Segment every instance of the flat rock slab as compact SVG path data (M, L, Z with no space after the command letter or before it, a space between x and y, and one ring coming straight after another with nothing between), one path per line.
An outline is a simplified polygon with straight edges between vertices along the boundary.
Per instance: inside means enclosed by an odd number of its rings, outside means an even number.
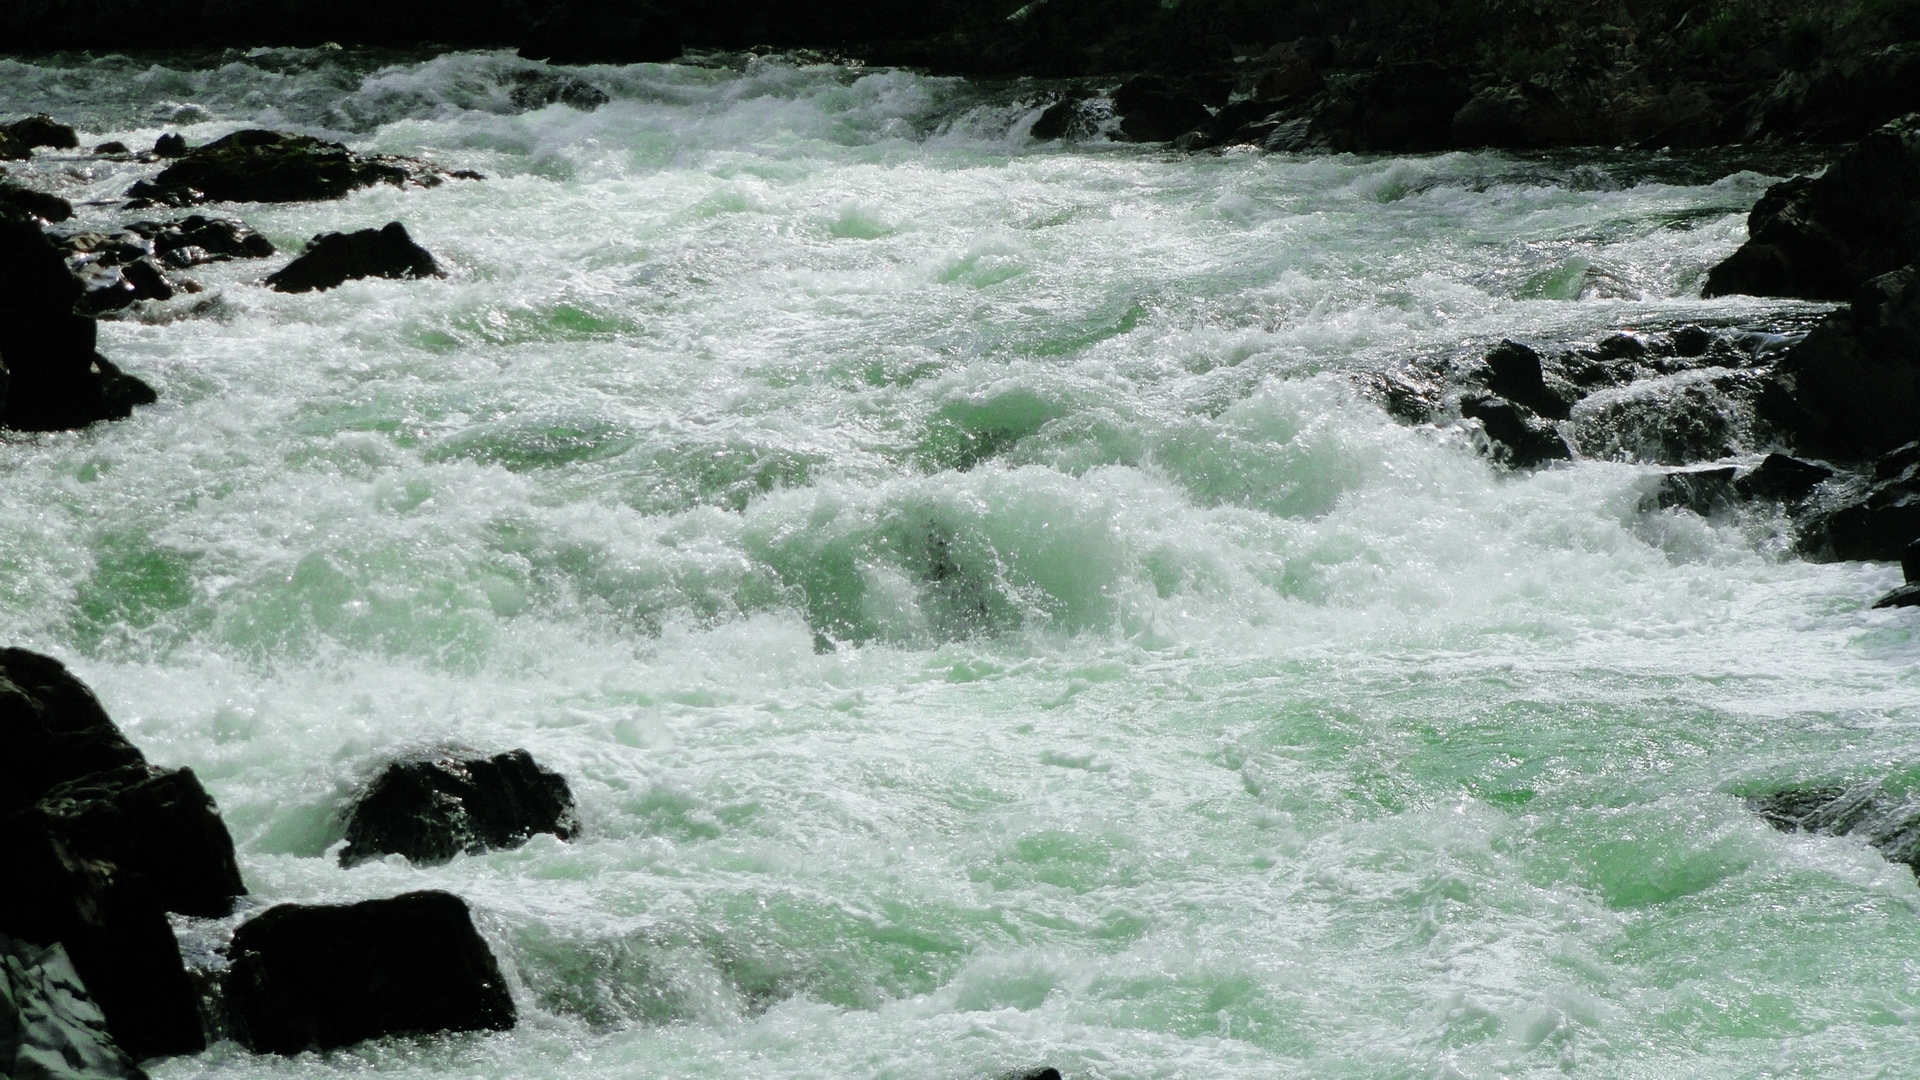
M222 984L242 1042L258 1052L292 1053L343 1046L380 1036L453 1031L509 1030L516 1022L516 1011L496 961L474 927L465 901L442 891L425 891L341 906L277 905L238 928L229 949L231 964Z
M351 810L340 862L346 867L388 854L399 854L418 864L442 864L458 854L518 846L535 833L551 833L565 840L573 835L574 802L564 777L538 765L525 750L515 750L488 758L443 756L388 765Z

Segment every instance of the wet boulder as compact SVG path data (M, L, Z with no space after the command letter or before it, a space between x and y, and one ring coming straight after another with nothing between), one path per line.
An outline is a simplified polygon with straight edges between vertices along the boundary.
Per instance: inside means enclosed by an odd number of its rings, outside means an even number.
M72 206L67 200L51 194L40 192L6 180L0 180L0 206L33 216L49 223L68 221L72 216Z
M55 122L49 115L38 114L4 125L4 130L15 142L30 148L46 147L57 149L78 149L79 142L75 128Z
M157 138L151 152L158 158L178 158L184 156L189 150L184 136L177 133L164 133Z
M69 271L64 259L32 219L0 213L0 360L7 372L4 406L0 406L0 426L29 431L63 430L81 427L96 421L129 417L135 406L154 402L157 396L143 381L123 373L95 350L97 328L93 319L73 311L86 289Z
M1492 444L1496 458L1515 468L1530 468L1556 460L1566 460L1572 457L1570 448L1553 426L1530 411L1507 400L1487 395L1469 395L1461 399L1460 409L1462 416L1480 421L1485 434Z
M1920 606L1920 585L1910 583L1895 589L1874 603L1873 607L1877 609Z
M1801 550L1808 556L1827 559L1884 561L1905 560L1914 540L1920 539L1920 441L1895 450L1877 461L1872 479L1851 485L1842 496L1828 499L1801 523Z
M1659 509L1683 508L1705 517L1711 517L1732 507L1739 499L1735 484L1736 469L1732 467L1672 471L1662 476L1653 496L1654 506Z
M131 154L130 148L124 143L116 140L111 140L97 145L92 149L92 153L99 156L110 156Z
M210 217L194 214L173 222L137 221L126 226L126 230L143 238L150 246L153 256L169 267L181 269L223 259L268 257L276 253L275 246L240 219Z
M1866 457L1884 453L1920 437L1920 275L1911 265L1873 279L1857 291L1850 308L1832 313L1780 359L1774 379L1790 407L1774 409L1775 418L1802 445L1845 456Z
M1120 119L1120 130L1128 139L1138 142L1167 142L1208 123L1213 114L1196 98L1153 76L1138 76L1122 84L1112 95L1113 106Z
M57 785L99 772L146 764L144 756L121 733L90 690L56 659L23 649L0 648L0 816L35 804Z
M36 809L45 816L65 851L75 856L116 866L120 873L143 877L154 902L167 912L206 917L223 917L231 912L235 898L247 894L237 864L233 843L213 801L191 769L160 770L140 765L130 765L63 782L43 796Z
M124 308L139 300L168 300L174 295L174 289L157 267L148 259L141 258L120 265L95 264L79 268L78 275L85 290L74 308L79 314L97 316Z
M1828 467L1775 452L1768 454L1759 465L1739 476L1734 483L1737 493L1744 499L1769 499L1784 502L1796 502L1803 499L1820 484L1833 476L1835 472Z
M1817 178L1797 177L1770 187L1748 216L1748 241L1709 273L1703 296L1736 294L1844 301L1869 281L1920 258L1920 113L1885 124L1864 138Z
M399 854L418 864L444 863L458 854L519 846L535 833L550 833L566 840L574 834L574 802L564 777L538 765L525 750L513 750L490 758L441 755L421 760L392 763L374 779L351 809L346 830L347 845L340 853L341 866L350 866L389 854Z
M0 936L0 1074L22 1080L145 1080L145 1075L112 1040L103 1014L91 998L62 945L42 947Z
M1486 369L1483 380L1489 390L1548 419L1564 420L1570 416L1570 404L1567 398L1549 387L1546 382L1541 357L1530 347L1511 340L1504 340L1489 351L1485 358Z
M32 148L27 146L0 128L0 160L26 160L32 157Z
M391 222L379 230L365 229L350 233L327 233L314 236L301 255L266 279L266 285L277 291L292 293L331 289L349 280L369 277L416 278L444 276L430 253L413 241L400 222Z
M186 150L153 180L136 183L128 192L134 206L190 206L205 200L240 202L293 202L338 199L357 189L380 184L433 186L453 175L416 160L390 155L359 155L341 144L303 135L259 129L237 131L206 145Z
M424 891L348 905L278 905L240 926L228 950L230 966L221 983L240 1041L256 1051L288 1054L339 1047L380 1036L454 1031L508 1030L516 1024L516 1011L497 963L474 927L465 901L441 891Z
M1780 831L1856 837L1865 841L1890 861L1908 866L1920 875L1920 803L1909 797L1891 796L1878 782L1844 786L1792 787L1747 799L1748 806L1765 821Z

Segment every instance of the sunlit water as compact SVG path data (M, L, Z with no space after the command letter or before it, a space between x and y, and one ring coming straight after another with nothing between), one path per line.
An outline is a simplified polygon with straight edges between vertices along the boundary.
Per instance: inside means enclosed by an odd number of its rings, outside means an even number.
M1401 426L1354 390L1356 372L1509 335L1559 341L1684 320L1761 325L1805 306L1696 296L1704 270L1735 247L1767 175L1631 161L1172 155L1151 147L1034 145L1021 89L787 62L583 70L615 98L598 111L512 109L508 55L381 59L280 51L220 66L0 62L0 113L45 110L136 146L174 128L198 142L243 125L291 126L490 175L429 190L368 189L341 203L230 208L289 251L316 232L402 221L450 272L443 281L360 281L324 294L276 295L257 283L283 259L194 270L207 289L102 326L103 351L161 393L130 421L0 444L0 637L67 659L157 763L193 766L220 802L257 902L351 900L434 886L466 896L509 975L523 1021L512 1034L391 1040L324 1055L256 1057L226 1041L155 1076L964 1078L1052 1064L1072 1078L1902 1077L1920 1068L1920 887L1858 841L1775 834L1739 798L1793 780L1919 776L1920 652L1912 613L1868 610L1897 569L1793 560L1781 520L1641 512L1655 470L1617 461L1505 474L1457 428ZM388 757L416 747L526 748L571 779L583 832L437 867L335 864L346 799ZM21 173L76 200L110 200L151 170L46 152Z

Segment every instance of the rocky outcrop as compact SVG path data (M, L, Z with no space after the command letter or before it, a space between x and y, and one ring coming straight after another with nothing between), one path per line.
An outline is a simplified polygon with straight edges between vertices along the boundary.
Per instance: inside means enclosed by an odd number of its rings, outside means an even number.
M1818 178L1798 177L1770 187L1749 214L1747 243L1710 271L1703 293L1709 297L1736 293L1824 300L1846 300L1870 280L1920 259L1920 113L1885 124L1861 140Z
M62 945L39 947L0 935L0 1074L19 1080L145 1080L145 1074L116 1046L107 1030L105 1018L91 999Z
M1857 291L1849 308L1832 313L1780 359L1773 379L1778 389L1768 402L1772 421L1789 431L1799 444L1848 458L1875 457L1920 437L1920 277L1911 266L1875 278Z
M187 150L153 180L136 183L128 192L132 206L190 206L207 200L237 202L290 202L338 199L352 191L377 184L435 186L449 178L477 178L473 173L450 173L416 160L392 155L360 155L339 144L304 135L258 129L237 131L206 145Z
M98 1005L116 1042L134 1057L195 1052L205 1046L196 992L188 977L166 914L225 915L243 889L232 844L213 803L190 770L155 770L119 732L90 691L57 661L25 650L0 649L0 881L0 933L38 945L62 944Z
M607 93L586 80L559 72L524 70L513 74L509 99L516 108L531 110L555 104L560 104L582 111L591 111L608 103L611 99Z
M301 255L266 279L266 284L276 291L292 293L331 289L349 280L369 277L416 278L444 276L430 253L413 241L401 223L392 221L379 230L365 229L350 233L323 233L312 238Z
M389 854L399 854L418 864L443 863L460 853L519 846L535 833L550 833L567 840L574 832L574 803L565 778L538 765L525 750L515 750L488 758L444 755L388 765L356 801L347 819L347 845L339 856L344 867Z
M1878 782L1852 785L1790 788L1746 799L1749 807L1764 820L1781 831L1855 837L1864 840L1891 862L1902 864L1920 874L1920 803L1909 798L1890 796Z
M60 254L32 219L0 213L0 360L7 372L4 405L0 407L0 425L18 430L41 431L77 428L100 420L127 418L135 406L156 401L153 390L135 377L124 374L95 350L96 326L93 319L74 312L86 289L69 271Z
M7 124L0 128L15 142L29 148L45 147L59 149L75 149L80 145L75 128L55 122L49 115L37 114Z
M49 237L66 255L68 265L85 289L75 309L85 315L98 315L124 308L140 299L165 300L174 296L175 286L165 272L236 258L262 258L276 253L272 244L240 220L192 215L175 222L136 221L112 232L55 230Z
M445 892L425 891L343 906L278 905L240 926L228 950L230 966L221 983L240 1041L257 1051L290 1054L312 1049L323 1050L391 1034L512 1029L516 1011L496 961L474 927L465 901Z

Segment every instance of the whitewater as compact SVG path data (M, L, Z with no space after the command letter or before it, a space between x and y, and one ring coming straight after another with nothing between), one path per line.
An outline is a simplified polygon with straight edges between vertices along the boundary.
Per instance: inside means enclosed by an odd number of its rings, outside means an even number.
M389 1039L319 1055L255 1056L233 1043L148 1065L154 1077L983 1078L1053 1065L1069 1079L1920 1076L1920 886L1859 840L1775 833L1742 800L1785 784L1884 778L1896 792L1920 784L1920 643L1912 611L1869 609L1900 577L1895 566L1798 560L1783 516L1646 509L1658 467L1590 458L1526 473L1491 464L1469 426L1400 424L1366 395L1363 375L1412 358L1514 338L1565 343L1690 322L1769 329L1825 309L1788 301L1698 297L1703 273L1745 239L1745 211L1791 164L1657 153L1304 157L1029 139L1046 91L778 56L570 70L612 99L595 110L513 101L535 64L501 53L402 56L322 49L202 57L0 60L0 115L48 111L92 143L276 126L487 175L426 190L373 187L338 203L225 206L291 254L314 233L402 222L449 273L284 296L259 284L285 257L196 268L203 289L101 324L101 351L160 393L130 420L0 442L0 640L63 658L156 765L193 767L225 813L252 896L231 921L176 923L191 960L216 967L222 934L267 903L347 901L441 887L468 899L521 1008L512 1033ZM581 833L420 869L395 856L344 871L335 861L350 796L394 755L432 747L528 751L571 781ZM76 201L80 221L110 224L141 166L46 150L11 174Z

